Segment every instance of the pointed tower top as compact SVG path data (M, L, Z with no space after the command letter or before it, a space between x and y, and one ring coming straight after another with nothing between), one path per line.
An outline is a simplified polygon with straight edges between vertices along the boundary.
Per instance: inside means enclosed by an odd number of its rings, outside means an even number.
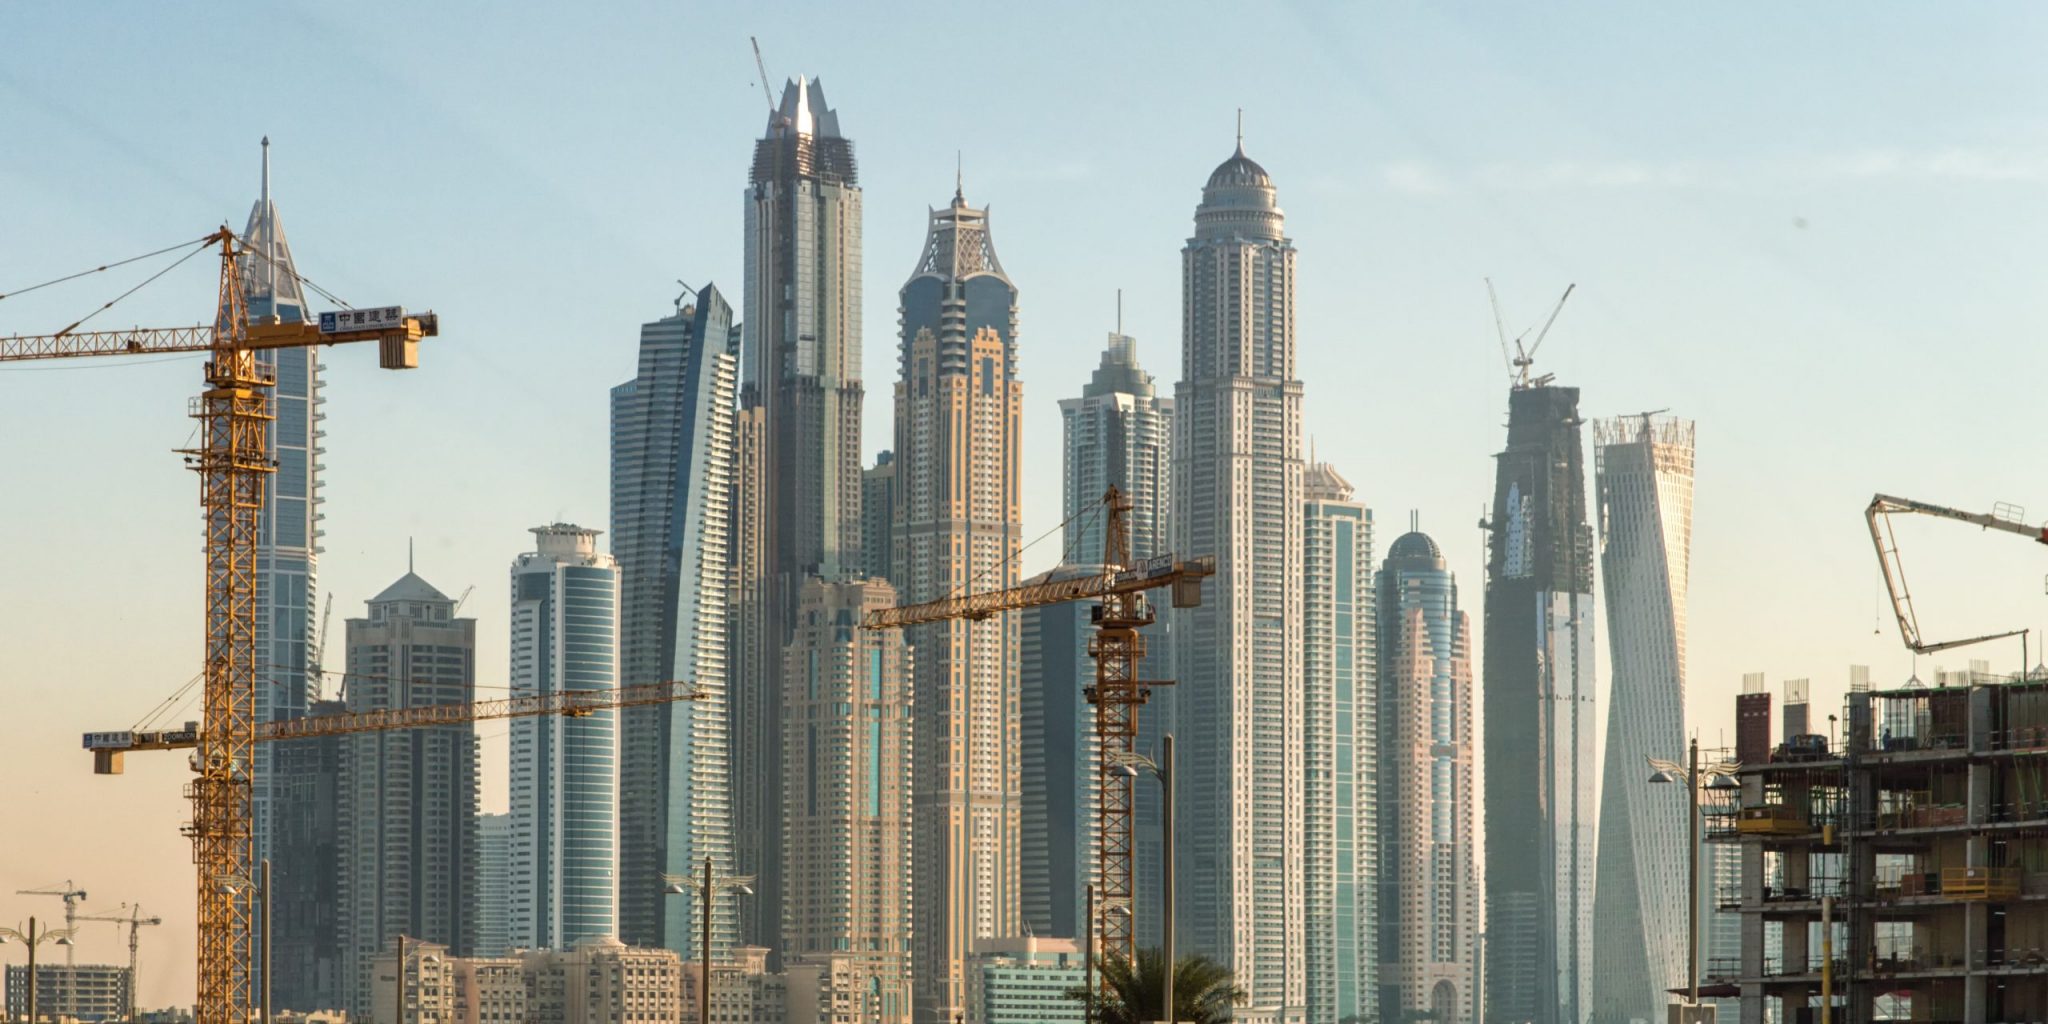
M271 198L270 179L270 159L269 155L270 141L266 135L261 139L262 157L261 198L264 203L268 204Z
M1243 126L1243 107L1238 107L1237 112L1236 145L1236 155L1240 156L1244 156L1244 150L1243 143L1244 139Z
M964 195L964 158L961 150L956 150L956 193L954 199L954 206L965 206Z

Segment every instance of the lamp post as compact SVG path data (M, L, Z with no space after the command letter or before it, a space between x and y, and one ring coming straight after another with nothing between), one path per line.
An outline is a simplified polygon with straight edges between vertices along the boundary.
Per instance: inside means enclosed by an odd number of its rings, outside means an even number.
M231 897L244 889L255 888L260 897L259 929L262 937L260 956L261 966L259 988L261 1024L271 1024L271 905L270 860L265 858L260 861L260 873L256 880L240 875L218 876L216 883L220 890ZM399 969L400 975L400 991L403 992L403 949L401 940ZM130 978L131 987L136 979Z
M702 923L700 952L701 974L699 1024L710 1024L712 910L717 892L728 891L751 896L754 877L736 875L714 881L713 861L708 854L704 860L702 881L687 875L663 874L664 895L678 895L693 891L698 895L698 911Z
M1161 757L1158 761L1132 752L1114 751L1113 756L1126 772L1135 776L1140 768L1151 771L1162 783L1163 862L1162 927L1164 967L1163 996L1163 1020L1170 1024L1177 1024L1174 984L1177 965L1175 926L1176 884L1175 870L1176 842L1174 819L1175 789L1174 772L1176 760L1173 734L1167 733L1162 736Z
M55 929L43 928L39 930L36 919L30 916L26 931L0 927L0 943L19 941L27 947L27 1022L35 1024L37 1013L37 984L36 947L46 941L68 947L73 945L72 938L76 928Z
M1704 777L1708 788L1722 790L1740 787L1733 774L1740 768L1739 762L1718 762L1702 769L1699 762L1698 740L1694 737L1689 744L1689 764L1685 766L1652 757L1646 759L1653 770L1648 782L1658 784L1682 782L1686 784L1688 797L1688 954L1687 979L1688 1005L1697 1006L1699 999L1699 972L1698 955L1699 933L1698 910L1700 899L1699 863L1700 855L1699 818L1699 791Z

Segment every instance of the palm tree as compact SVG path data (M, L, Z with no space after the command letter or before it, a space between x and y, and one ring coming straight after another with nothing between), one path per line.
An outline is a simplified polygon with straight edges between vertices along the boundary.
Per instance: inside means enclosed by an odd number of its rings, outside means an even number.
M1135 972L1131 962L1120 957L1103 958L1098 964L1101 988L1096 1000L1094 1024L1131 1024L1170 1019L1160 1013L1164 984L1164 955L1159 949L1138 950ZM1180 957L1174 973L1175 1014L1171 1019L1192 1024L1221 1024L1229 1019L1231 1007L1245 1002L1246 993L1236 985L1231 970L1198 953ZM1082 987L1067 990L1067 997L1083 1002L1088 996Z

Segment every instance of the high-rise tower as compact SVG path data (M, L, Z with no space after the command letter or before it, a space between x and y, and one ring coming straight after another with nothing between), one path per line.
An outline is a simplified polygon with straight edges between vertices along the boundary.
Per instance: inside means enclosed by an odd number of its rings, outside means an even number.
M1685 979L1687 943L1682 929L1669 924L1685 920L1687 895L1686 800L1642 782L1646 757L1677 758L1684 746L1686 607L1693 485L1694 424L1690 421L1645 414L1598 421L1593 425L1602 569L1609 645L1611 686L1598 847L1594 956L1601 968L1593 988L1593 1019L1622 1024L1634 1019L1654 1020L1670 1000L1666 992Z
M781 664L802 586L808 578L841 579L861 566L861 199L852 142L841 134L837 114L827 106L820 82L800 78L790 82L755 149L746 208L744 326L746 358L741 391L742 422L737 426L743 459L758 467L761 493L743 498L761 503L737 523L736 580L732 727L738 870L756 875L755 895L745 906L747 941L777 949L780 917Z
M511 899L509 925L514 946L566 950L585 939L616 935L619 885L619 776L617 712L603 711L586 715L519 718L510 723ZM597 531L562 522L535 528L536 550L519 556L511 567L509 687L514 698L618 688L618 570L611 556L596 552Z
M1379 822L1379 1019L1390 1022L1430 1019L1443 1024L1472 1024L1478 993L1474 975L1480 903L1474 849L1474 710L1469 619L1459 608L1456 583L1436 542L1421 532L1409 532L1394 542L1377 577L1379 784L1376 818Z
M259 653L256 717L263 722L305 716L309 701L319 698L322 683L308 657L314 643L318 546L320 385L319 350L309 347L264 350L255 357L276 379L271 398L274 418L265 424L276 469L264 479L266 491L258 525L256 643ZM242 238L247 250L239 266L250 323L305 321L307 304L271 193L269 139L263 138L261 195L252 208ZM281 832L305 833L307 808L297 807L285 794L294 786L271 744L255 745L253 818L256 858L272 858L281 872L289 868L296 877L310 877L294 860L298 853L279 846L275 836ZM274 922L289 945L299 942L306 932L289 917Z
M1487 931L1485 1012L1489 1021L1584 1024L1591 1010L1592 908L1594 895L1596 670L1593 541L1587 518L1577 390L1541 382L1516 386L1510 393L1507 448L1496 459L1496 488L1490 520L1484 644L1485 784Z
M399 936L447 946L457 955L469 955L476 941L476 869L479 858L476 742L473 722L344 736L342 740L339 871L342 987L349 1015L373 1018L371 959ZM454 617L456 602L410 571L368 602L368 616L347 621L347 713L474 702L475 620Z
M958 190L950 206L930 213L928 235L916 268L900 292L900 379L895 388L895 456L899 500L893 563L901 599L907 604L1018 584L1021 386L1016 367L1017 292L996 258L985 210L970 208ZM981 621L961 619L913 627L907 636L914 652L914 833L917 1013L923 1023L944 1024L964 1009L963 964L974 939L1015 935L1019 931L1019 622L1008 614Z
M1269 175L1243 152L1242 144L1208 178L1183 255L1183 374L1176 390L1171 547L1177 552L1216 555L1218 569L1201 606L1174 614L1177 726L1183 755L1179 769L1179 925L1183 947L1213 951L1248 994L1247 1012L1294 1020L1306 1004L1303 861L1302 517L1302 389L1295 367L1295 253Z
M707 855L720 873L734 870L728 705L729 565L737 452L735 413L740 341L730 306L709 283L667 317L642 325L636 377L612 389L611 542L620 577L620 666L623 685L678 680L698 683L708 698L621 711L620 936L631 945L668 948L693 957L702 930L694 890L664 897L662 875L699 873ZM723 951L739 940L732 900L713 907L714 946Z
M1305 473L1303 601L1304 758L1307 787L1304 797L1307 1020L1313 1022L1373 1019L1377 1010L1376 856L1377 703L1373 693L1375 654L1372 515L1348 483L1329 463L1315 463Z
M857 1020L906 1024L911 1019L912 852L910 656L901 631L859 629L863 614L896 605L895 590L880 579L836 583L814 580L805 586L785 667L784 905L784 961L841 962L825 972L858 994Z
M1065 561L1095 565L1102 560L1103 533L1100 519L1086 514L1100 505L1103 494L1114 484L1133 505L1126 517L1133 559L1145 559L1166 551L1166 514L1171 505L1173 399L1157 395L1153 377L1138 364L1135 338L1112 332L1098 366L1079 397L1060 400L1063 441L1063 514L1069 521L1064 539Z

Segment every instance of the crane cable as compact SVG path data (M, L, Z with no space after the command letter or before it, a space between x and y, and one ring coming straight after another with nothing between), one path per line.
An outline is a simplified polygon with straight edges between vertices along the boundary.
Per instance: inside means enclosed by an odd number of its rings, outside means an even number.
M267 253L255 248L246 248L242 251L261 260L266 264L281 270L296 282L307 287L336 306L346 309L354 309L353 305L296 271L293 267L281 263Z
M57 284L168 253L190 245L202 245L211 240L212 235L192 242L180 243L148 253L70 274L37 284L17 289L11 292L0 292L0 301Z
M1019 548L1017 552L987 567L952 590L941 599L950 599L966 593L968 588L985 579L993 572L1010 564L1021 560L1024 553L1081 517L1099 515L1104 506L1098 502L1069 516L1059 524ZM1070 543L1062 555L1063 564L1073 549Z
M177 260L61 330L55 333L54 337L62 337L70 334L82 325L131 295L154 282L204 249L195 247Z

